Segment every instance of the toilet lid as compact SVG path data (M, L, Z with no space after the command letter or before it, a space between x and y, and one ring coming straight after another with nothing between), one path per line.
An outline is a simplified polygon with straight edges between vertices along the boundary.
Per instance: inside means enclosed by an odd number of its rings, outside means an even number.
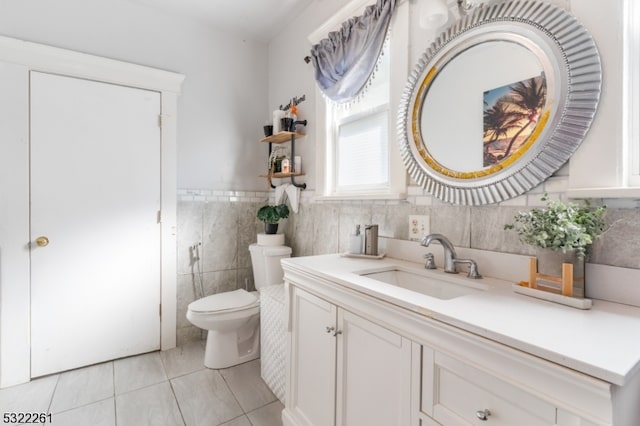
M216 294L202 298L191 303L188 307L192 312L206 312L232 310L242 308L256 303L258 299L254 294L250 293L243 289L239 289L233 291Z

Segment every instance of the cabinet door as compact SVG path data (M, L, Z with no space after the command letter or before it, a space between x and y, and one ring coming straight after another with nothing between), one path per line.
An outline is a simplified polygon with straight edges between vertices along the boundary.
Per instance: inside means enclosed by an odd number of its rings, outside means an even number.
M294 288L291 304L291 349L289 406L299 425L307 425L324 426L333 425L335 421L335 369L336 339L334 335L336 328L336 307L329 303L304 291Z
M365 425L396 426L409 425L411 408L411 341L382 327L344 310L338 309L338 329L337 394L337 410L336 425L341 426Z

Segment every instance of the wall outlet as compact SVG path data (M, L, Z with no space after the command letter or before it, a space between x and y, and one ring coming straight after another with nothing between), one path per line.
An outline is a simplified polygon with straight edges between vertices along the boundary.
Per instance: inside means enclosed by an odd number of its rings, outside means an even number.
M429 215L409 215L409 240L414 241L419 241L423 239L425 235L429 234L430 231L429 226Z

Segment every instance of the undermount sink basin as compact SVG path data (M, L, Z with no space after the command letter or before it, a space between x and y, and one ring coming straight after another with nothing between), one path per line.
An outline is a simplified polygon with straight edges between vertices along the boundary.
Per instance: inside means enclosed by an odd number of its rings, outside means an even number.
M489 287L485 284L471 280L459 275L454 275L448 276L442 272L435 272L427 270L413 271L396 267L388 268L390 269L362 272L359 275L409 290L439 299L446 300L487 290Z

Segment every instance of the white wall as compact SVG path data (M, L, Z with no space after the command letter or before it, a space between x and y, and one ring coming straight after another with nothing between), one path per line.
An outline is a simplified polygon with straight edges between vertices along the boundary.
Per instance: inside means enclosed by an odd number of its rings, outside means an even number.
M28 136L29 132L28 101L28 71L26 67L15 64L0 63L0 130L0 201L0 272L0 344L0 387L23 382L28 378L29 368L29 359L23 355L29 353L30 347L28 336L30 331L29 323L30 313L25 307L29 300L28 278L30 273L28 240L29 230L29 178L27 170L29 161Z
M127 0L0 0L0 34L21 39L178 72L186 75L178 107L178 188L189 188L263 190L265 183L255 172L265 164L266 148L256 142L262 135L262 123L270 114L267 102L267 47L264 43L245 39L241 36L217 31L199 22L152 9Z

